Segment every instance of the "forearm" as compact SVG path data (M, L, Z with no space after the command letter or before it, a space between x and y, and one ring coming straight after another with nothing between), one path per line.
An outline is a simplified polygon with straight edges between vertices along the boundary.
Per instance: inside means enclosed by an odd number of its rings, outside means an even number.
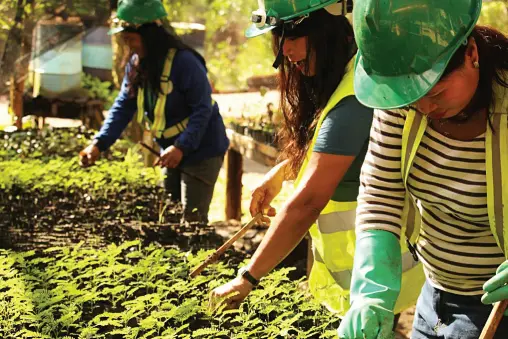
M289 163L289 159L287 159L280 163L281 165L282 163L282 170L284 174L284 179L285 181L294 180L296 179L296 176L294 172L292 171L290 161Z
M266 175L266 177L278 177L283 179L283 181L287 180L289 179L286 179L287 166L289 162L288 160L284 160L273 167L270 170Z
M186 154L197 150L201 143L203 137L208 127L209 122L212 114L212 108L206 108L194 112L189 116L189 120L188 124L186 128L180 135L175 142L175 146L176 145Z
M96 140L97 146L101 151L108 149L121 135L131 120L132 120L137 109L137 104L136 97L129 95L128 75L130 72L130 62L125 69L125 76L119 93L109 111L109 113L105 120L103 125L100 130L94 138Z
M130 121L133 115L128 115L125 117L117 118L119 117L112 117L110 114L101 129L94 138L96 144L101 151L105 151L118 140Z
M311 199L305 200L295 196L276 216L266 234L263 240L250 261L248 269L253 276L259 279L267 274L277 266L298 244L303 238L309 229L316 220L326 203L317 203Z
M386 308L393 310L401 288L402 263L400 243L396 235L390 232L381 230L373 230L369 231L358 232L356 242L356 247L351 288L351 299L352 303L366 299L380 299Z
M296 179L290 168L290 166L289 159L286 159L274 166L267 174L272 177L275 176L279 176L284 179L282 180L285 181L292 180Z

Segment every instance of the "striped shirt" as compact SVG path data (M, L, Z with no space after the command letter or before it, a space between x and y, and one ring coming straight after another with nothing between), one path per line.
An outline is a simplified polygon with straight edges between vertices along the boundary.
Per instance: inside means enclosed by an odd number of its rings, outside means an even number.
M504 260L503 252L498 246L490 229L487 208L486 166L485 161L485 134L469 141L458 141L442 135L428 126L416 154L407 181L408 191L415 200L422 217L420 233L416 246L417 253L424 266L425 273L430 283L436 288L457 294L474 295L483 293L482 284L495 274L496 269ZM357 230L387 230L401 237L401 217L406 191L402 181L400 165L402 134L405 116L398 113L375 110L368 153L362 168L360 193L358 199L359 205L357 211Z

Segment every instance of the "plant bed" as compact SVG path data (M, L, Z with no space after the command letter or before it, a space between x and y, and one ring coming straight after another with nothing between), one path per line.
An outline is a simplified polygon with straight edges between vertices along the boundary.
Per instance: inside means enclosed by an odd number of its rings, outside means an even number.
M266 144L277 148L276 127L274 124L256 120L257 119L251 119L243 118L236 121L231 121L228 126L234 131L242 135L248 136L260 143Z
M78 153L89 144L91 138L95 135L96 131L88 130L83 127L78 127L74 128L46 128L41 130L33 129L10 132L0 131L0 161L4 160L19 159L39 159L45 161L59 157L63 157L67 158L78 157ZM111 149L103 153L103 157L109 160L115 160L122 161L128 149L132 146L131 142L122 139L116 143Z
M137 152L130 150L122 155L123 161L100 161L92 168L80 168L73 149L55 156L49 153L38 156L27 147L26 157L9 156L0 163L0 249L0 279L0 338L283 338L318 338L329 329L332 334L337 322L318 305L311 303L302 291L297 290L298 279L305 275L306 244L302 243L278 267L297 266L271 275L260 290L256 290L239 311L213 314L205 307L208 291L234 276L239 264L257 247L264 230L254 229L221 257L221 263L207 268L200 277L192 281L187 278L190 269L196 267L209 253L202 250L217 248L239 228L235 226L225 233L207 225L180 224L181 206L172 202L159 185L160 169L142 167ZM61 147L69 144L62 140Z
M72 248L50 248L43 251L16 252L0 250L0 337L5 338L171 338L326 338L335 336L339 320L313 301L298 287L299 281L290 281L287 276L290 269L284 269L268 275L237 310L226 311L221 307L215 310L208 309L208 291L234 277L235 271L227 262L227 255L223 262L209 267L203 274L192 280L188 278L189 271L203 260L210 253L202 250L197 255L154 245L145 248L139 241L125 243L119 246L111 245L103 250L85 249L79 245Z
M214 248L223 238L215 234L213 228L202 225L184 225L179 223L182 215L181 207L171 201L162 188L157 186L159 174L158 170L143 168L141 164L134 160L122 162L101 162L95 167L84 169L79 166L76 159L68 160L54 159L47 162L26 159L0 162L0 172L5 173L0 179L0 247L18 250L75 244L83 240L86 246L102 247L111 242L117 243L142 237L146 243L156 241L162 244L179 244L186 247L199 240L204 248ZM208 242L202 237L206 234L211 238Z

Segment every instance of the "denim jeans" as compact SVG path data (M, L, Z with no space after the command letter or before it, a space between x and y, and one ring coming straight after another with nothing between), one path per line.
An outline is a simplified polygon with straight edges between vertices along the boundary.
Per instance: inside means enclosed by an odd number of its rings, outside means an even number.
M199 163L194 165L186 165L183 172L179 169L170 169L164 168L162 172L164 177L164 186L167 193L171 194L173 200L182 202L184 210L184 220L189 221L199 221L203 223L208 223L208 213L214 190L214 185L207 184L196 178L202 178L209 182L214 184L217 180L223 161L223 156L203 160Z
M469 296L454 294L437 289L431 286L427 281L424 285L417 302L412 331L411 339L478 339L492 309L492 305L485 305L481 303L481 295ZM496 334L495 339L504 339L508 338L508 317L505 316L498 327Z

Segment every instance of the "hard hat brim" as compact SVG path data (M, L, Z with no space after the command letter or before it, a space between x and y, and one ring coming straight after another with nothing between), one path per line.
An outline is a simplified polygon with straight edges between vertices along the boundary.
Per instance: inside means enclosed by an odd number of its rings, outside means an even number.
M324 2L302 11L280 18L280 19L284 21L292 19L296 17L302 16L331 5L333 7L329 9L328 12L333 15L338 15L334 12L336 11L336 6L334 6L337 0L328 0ZM267 24L260 28L254 24L245 30L245 36L248 38L252 38L266 33L274 29L276 26L267 25Z
M435 62L430 69L420 74L415 73L396 76L390 76L378 75L372 72L367 72L364 67L362 54L359 50L355 66L354 88L357 99L365 106L378 109L393 109L407 106L419 100L429 92L440 79L445 70L449 60L455 51L451 50L448 55L445 55Z
M117 28L113 28L109 30L107 34L109 35L113 35L124 31L125 29L125 27L115 27Z
M255 24L253 24L247 28L245 32L245 37L250 38L256 37L264 34L271 31L276 28L276 26L266 25L260 28Z

